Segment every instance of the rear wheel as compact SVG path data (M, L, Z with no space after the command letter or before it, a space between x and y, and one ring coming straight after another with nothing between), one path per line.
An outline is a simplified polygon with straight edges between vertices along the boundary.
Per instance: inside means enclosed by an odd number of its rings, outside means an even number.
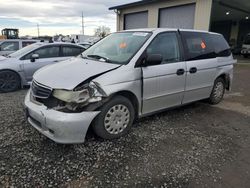
M20 88L20 84L21 84L20 78L18 74L14 72L6 70L7 71L0 71L0 92L10 92L15 91Z
M217 78L214 83L213 89L210 96L209 101L210 104L217 104L221 102L223 98L225 91L225 82L223 78Z
M122 96L117 96L115 97L100 108L100 113L96 118L93 123L93 129L96 134L97 135L102 138L107 139L113 139L118 138L128 133L131 128L132 125L134 120L134 115L135 113L134 108L130 101L126 98Z

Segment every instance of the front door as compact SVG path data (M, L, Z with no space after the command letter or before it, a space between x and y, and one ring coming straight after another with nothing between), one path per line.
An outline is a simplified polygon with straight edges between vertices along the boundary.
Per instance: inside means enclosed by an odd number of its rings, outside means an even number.
M166 108L179 105L181 104L183 97L185 85L186 71L186 67L185 62L181 60L180 47L177 36L177 33L173 32L167 32L158 34L152 42L148 47L146 51L147 54L161 54L163 58L162 64L158 65L144 67L142 68L143 74L143 102L142 113L145 114L149 113Z
M33 78L33 74L39 69L47 65L59 62L60 61L64 59L60 57L60 46L46 46L48 47L43 47L32 52L25 56L23 62L23 67L26 79L29 82L31 82ZM31 58L32 54L38 54L39 56L40 57L33 62L32 63Z

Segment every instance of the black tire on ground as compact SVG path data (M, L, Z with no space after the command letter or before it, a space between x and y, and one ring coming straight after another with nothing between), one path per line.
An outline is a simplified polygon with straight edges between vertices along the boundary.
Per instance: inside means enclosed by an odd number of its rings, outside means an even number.
M226 86L225 85L225 80L222 78L220 77L215 80L214 85L212 91L208 100L209 103L213 105L220 103L222 101L225 91Z
M248 55L243 55L244 58L248 58Z
M6 70L2 70L4 71L0 71L0 92L11 92L15 91L19 89L21 85L21 81L20 78L18 74L12 71Z
M101 111L95 119L94 119L92 127L96 135L104 139L115 139L123 136L127 134L131 128L134 120L135 115L135 111L133 106L131 102L126 98L122 96L115 96L115 97L105 104L99 109Z

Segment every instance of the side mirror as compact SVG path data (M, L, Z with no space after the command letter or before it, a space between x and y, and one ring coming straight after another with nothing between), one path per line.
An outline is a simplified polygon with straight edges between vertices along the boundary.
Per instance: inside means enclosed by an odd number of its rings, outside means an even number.
M145 61L144 66L148 66L157 65L161 64L161 63L163 59L162 55L160 54L148 54Z
M33 62L35 62L36 59L39 59L39 54L32 54L30 61Z

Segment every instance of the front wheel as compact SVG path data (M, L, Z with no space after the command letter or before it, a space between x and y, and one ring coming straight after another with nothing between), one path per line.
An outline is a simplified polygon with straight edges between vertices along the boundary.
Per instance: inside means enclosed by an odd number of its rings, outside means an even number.
M211 104L217 104L221 102L223 98L225 91L225 82L223 78L217 78L214 83L213 89L210 95L209 102Z
M7 71L0 71L0 92L10 92L15 91L20 88L21 83L20 78L18 74L14 72L6 70Z
M132 126L134 119L135 111L133 106L130 101L126 98L122 96L115 96L115 97L105 104L100 109L100 113L95 119L93 123L93 129L96 134L100 137L104 139L113 139L118 138L128 133Z

